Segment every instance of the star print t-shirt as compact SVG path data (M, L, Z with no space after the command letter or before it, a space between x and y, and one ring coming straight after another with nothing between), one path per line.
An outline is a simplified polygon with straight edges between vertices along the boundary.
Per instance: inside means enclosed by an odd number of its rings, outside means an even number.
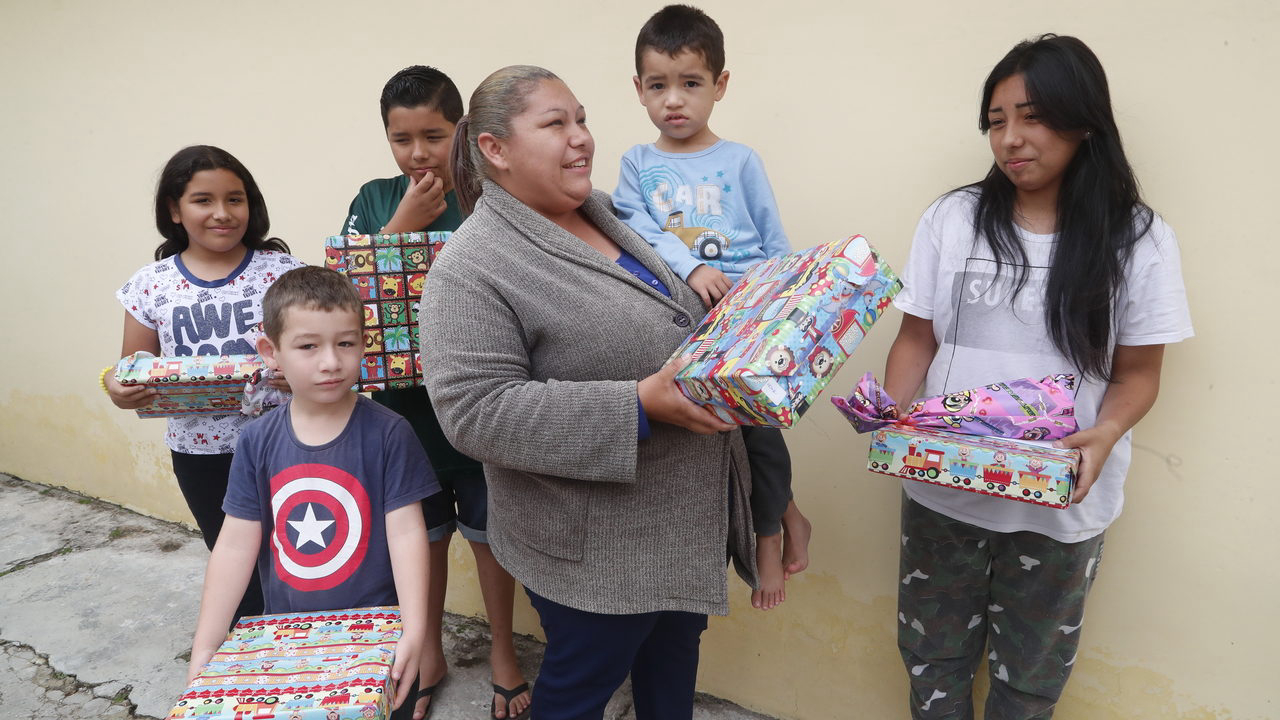
M622 157L619 184L612 197L618 217L651 244L672 270L684 280L702 263L720 270L734 282L752 266L766 259L788 254L792 250L781 224L774 196L759 156L747 146L722 139L703 151L691 153L671 153L658 150L654 144L636 145Z
M266 613L328 610L397 604L385 526L385 514L435 493L440 489L423 448L404 418L360 395L346 426L336 439L317 447L303 444L293 435L290 403L245 426L237 445L222 510L232 517L261 522L264 536L258 562Z
M1017 231L1028 259L1027 281L1021 292L1013 293L1019 267L1006 264L998 271L985 240L975 237L973 220L976 197L962 189L940 198L921 218L903 274L904 288L892 302L903 311L931 321L938 349L925 378L922 396L933 396L1024 377L1037 379L1056 373L1081 373L1053 344L1044 321L1044 292L1057 236ZM1115 444L1087 498L1063 510L1002 499L905 479L902 488L915 502L956 519L998 532L1033 531L1066 543L1084 541L1104 531L1120 514L1123 504L1123 487L1131 455L1131 433L1126 433ZM1147 233L1138 239L1126 269L1123 285L1113 304L1113 344L1136 346L1175 343L1193 334L1181 271L1178 243L1172 229L1157 215ZM1093 377L1078 380L1074 412L1082 430L1095 426L1107 385Z
M140 268L116 294L126 311L145 327L157 330L162 356L256 354L254 327L262 320L261 299L266 290L281 274L306 264L286 252L249 250L238 268L221 280L205 281L193 276L177 254ZM233 452L237 431L251 419L239 414L224 416L200 416L169 418L165 440L168 447L177 452L193 454L216 454Z

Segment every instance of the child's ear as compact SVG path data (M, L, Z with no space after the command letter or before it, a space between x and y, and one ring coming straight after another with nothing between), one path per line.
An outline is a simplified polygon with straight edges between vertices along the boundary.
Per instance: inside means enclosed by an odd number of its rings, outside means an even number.
M256 345L258 353L270 370L278 370L278 363L275 354L275 346L267 336L263 335L257 339Z
M504 170L509 169L509 163L505 153L505 146L502 141L491 133L481 133L476 139L477 145L492 168Z
M177 202L170 198L167 202L171 215L171 219L174 224L181 224L181 216Z
M716 89L714 97L715 101L719 101L723 97L726 90L729 79L729 71L726 70L721 72L715 83L715 87Z
M642 105L645 104L642 84L639 76L633 76L633 82L638 98Z

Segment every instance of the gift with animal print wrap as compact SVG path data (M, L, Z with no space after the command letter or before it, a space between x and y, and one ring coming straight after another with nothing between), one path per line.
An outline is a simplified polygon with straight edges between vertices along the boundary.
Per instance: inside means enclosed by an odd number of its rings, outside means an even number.
M422 384L422 371L419 350L418 311L426 275L435 256L440 252L451 233L442 231L394 234L332 236L327 238L325 246L325 267L343 273L353 282L363 302L364 350L359 387L361 391L407 388Z
M750 268L708 315L672 357L687 356L690 362L674 378L683 393L727 422L745 425L791 428L822 391L903 285L863 236L855 236L764 261Z

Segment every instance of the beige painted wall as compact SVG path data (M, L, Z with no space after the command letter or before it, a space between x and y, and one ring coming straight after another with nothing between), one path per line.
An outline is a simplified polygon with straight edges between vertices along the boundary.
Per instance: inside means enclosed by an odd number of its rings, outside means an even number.
M713 2L703 4L726 31L732 82L712 124L721 135L754 145L766 160L793 243L804 247L861 231L901 266L919 212L937 195L984 172L991 158L976 125L977 93L988 69L1018 39L1049 30L1081 36L1109 70L1120 125L1147 197L1178 232L1198 337L1168 351L1162 399L1138 432L1126 513L1111 530L1074 678L1060 707L1061 719L1280 717L1272 676L1280 586L1269 484L1277 432L1251 409L1279 399L1271 366L1278 347L1265 311L1275 305L1276 242L1261 218L1276 194L1280 13L1272 0L1208 3L1179 0L1128 2ZM155 178L168 155L187 143L212 143L231 150L254 172L269 202L276 232L313 263L362 180L394 174L375 106L382 82L399 67L418 62L440 65L465 92L494 68L516 62L542 64L562 75L586 105L598 144L595 183L611 191L622 151L655 135L631 90L631 47L640 24L660 3L581 3L568 8L493 0L381 3L382 18L340 2L99 3L86 1L0 4L3 175L0 179L0 215L8 219L9 272L3 287L5 352L0 357L0 471L86 492L165 518L189 520L168 468L161 424L115 410L96 387L96 374L119 349L121 313L112 293L151 253L158 240L148 217ZM700 689L785 718L902 717L906 684L894 644L898 491L893 482L860 470L867 445L823 402L788 437L797 462L796 494L816 526L812 569L791 583L785 608L765 615L750 609L738 583L732 617L714 619L705 640ZM889 316L834 381L833 390L846 390L865 369L880 370L898 322ZM452 610L480 612L468 556L456 546ZM517 627L533 633L537 618L522 604Z

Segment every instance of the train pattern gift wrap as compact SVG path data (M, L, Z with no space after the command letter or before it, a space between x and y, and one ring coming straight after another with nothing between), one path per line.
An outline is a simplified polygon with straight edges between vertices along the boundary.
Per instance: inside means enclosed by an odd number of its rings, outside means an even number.
M1074 433L1078 427L1074 417L1074 375L1055 375L1039 380L1024 379L918 400L898 419L895 403L869 372L847 397L836 397L831 400L859 432L871 432L873 438L868 457L868 468L878 473L1058 508L1068 508L1081 455L1078 450L1052 448L1049 442Z
M333 236L326 239L325 266L346 275L355 286L364 304L364 355L359 386L361 391L404 388L422 384L419 344L418 315L421 296L429 266L449 238L450 232Z
M395 693L390 677L396 644L402 631L398 607L377 607L357 610L248 617L239 620L213 658L166 716L171 720L197 718L201 720L380 720L388 718Z
M145 352L138 352L121 359L116 368L115 378L122 386L144 384L156 389L158 394L153 404L135 410L140 417L163 417L197 415L232 415L241 413L244 385L266 366L258 355L202 355L179 357L157 357Z
M789 428L804 413L879 317L903 284L862 236L852 237L763 262L751 268L713 309L673 356L688 356L690 361L674 378L684 395L710 409L723 420L740 424Z

